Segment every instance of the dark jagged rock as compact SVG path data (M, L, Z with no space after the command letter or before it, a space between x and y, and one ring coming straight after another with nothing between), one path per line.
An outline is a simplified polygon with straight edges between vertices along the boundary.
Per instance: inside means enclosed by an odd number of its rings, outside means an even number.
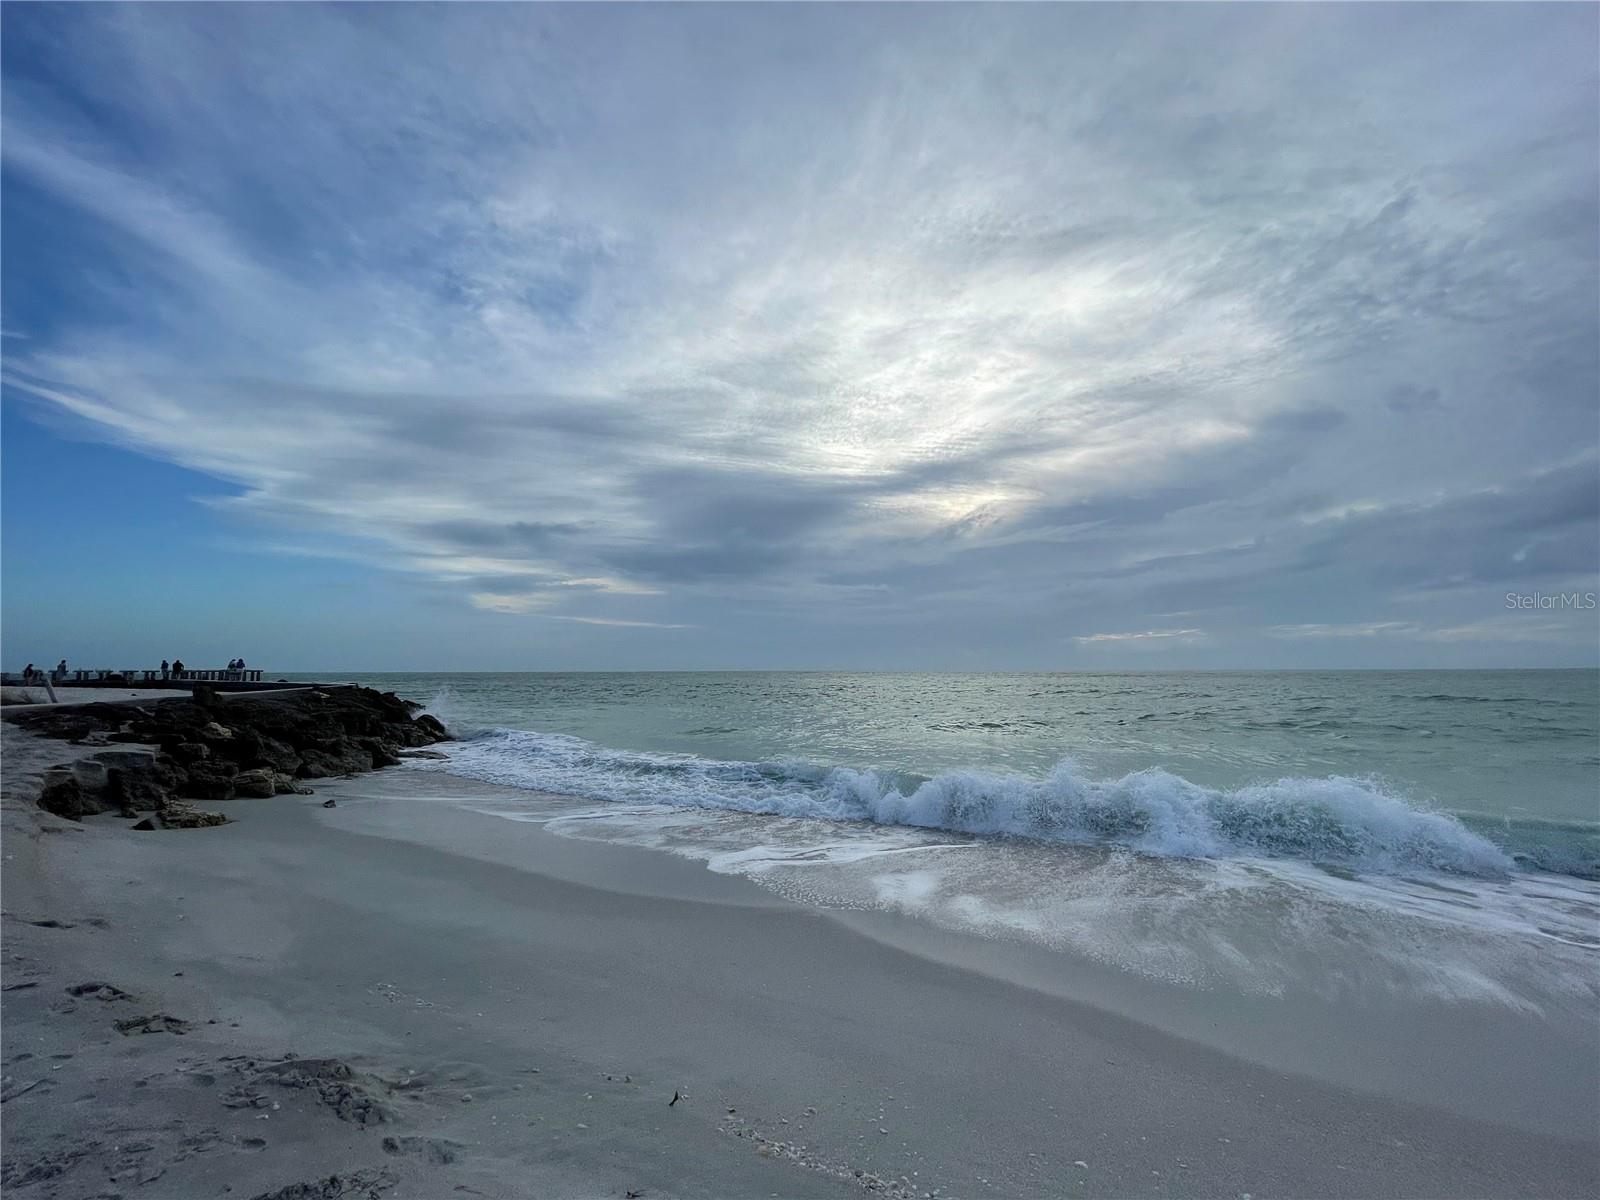
M211 744L212 751L238 764L243 765L263 760L264 747L262 736L248 728L227 728L225 736L219 736L217 741ZM225 728L218 724L217 730Z
M275 738L262 736L259 741L255 762L270 765L274 770L291 776L298 770L301 760L300 754L289 746Z
M38 802L40 807L53 814L78 821L85 815L105 810L98 807L86 807L84 794L76 775L68 768L59 767L47 770L44 775Z
M220 766L209 763L192 765L174 790L180 795L203 800L228 800L235 796L234 776L237 771L231 764Z
M277 775L270 767L245 769L233 778L232 784L236 796L264 798L277 794Z
M107 798L116 809L126 815L142 812L158 811L164 807L169 795L169 788L162 780L153 759L148 769L121 767L111 769L105 794Z
M57 721L56 726L58 731L49 735L74 743L81 742L97 729L97 725L93 721L68 716Z
M399 755L399 746L380 737L360 738L357 743L371 756L374 769L396 765L401 761Z
M214 687L202 683L194 685L192 689L193 702L197 708L208 711L220 708L224 702L223 698Z
M201 685L190 700L173 699L154 704L102 703L67 709L8 710L3 718L49 738L140 746L141 750L109 750L47 772L38 803L47 810L71 819L108 811L157 814L154 824L142 821L137 828L185 828L220 823L226 818L190 808L176 799L227 800L237 797L310 792L294 780L358 773L399 762L402 755L451 737L440 722L397 696L364 688L306 689L229 698Z
M317 778L361 773L374 768L374 762L370 752L345 739L337 738L324 742L320 747L303 749L302 762L297 774L303 778Z

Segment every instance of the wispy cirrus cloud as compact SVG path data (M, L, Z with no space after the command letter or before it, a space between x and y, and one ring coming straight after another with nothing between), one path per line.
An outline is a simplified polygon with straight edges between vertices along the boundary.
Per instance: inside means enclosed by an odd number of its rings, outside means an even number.
M665 629L687 629L696 627L686 624L653 622L594 617L553 615L552 619L563 620L583 624L607 627Z
M1091 635L1076 636L1073 640L1084 644L1161 641L1171 639L1190 641L1204 638L1206 634L1201 629L1161 629L1132 632L1119 632L1099 633Z
M1358 638L1387 637L1419 633L1419 626L1414 622L1392 621L1345 624L1341 625L1317 623L1274 626L1267 631L1270 636L1289 639Z
M1360 642L1429 652L1497 643L1437 634L1477 626L1505 588L1592 582L1596 564L1597 83L1592 9L1028 9L168 8L9 9L4 112L7 230L77 265L48 321L29 305L29 262L9 254L5 328L32 335L6 347L6 387L44 413L236 486L222 507L269 544L300 539L396 573L468 610L563 619L595 628L699 628L684 653L738 652L807 663L843 651L911 663L955 651L992 665L1029 664L1113 610L1122 629L1067 640L1081 651L1160 646L1184 663L1305 654ZM1589 645L1580 613L1563 626L1569 647Z

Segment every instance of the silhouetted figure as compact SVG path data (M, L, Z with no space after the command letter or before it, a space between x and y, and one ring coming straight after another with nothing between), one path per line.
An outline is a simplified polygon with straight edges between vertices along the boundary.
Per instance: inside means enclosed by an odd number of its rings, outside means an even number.
M161 674L163 681L167 681L170 677L170 665L168 661L164 659L160 663Z
M173 678L178 679L182 679L184 674L185 668L181 660L173 660L171 668Z
M64 682L68 671L67 662L64 657L57 665L53 673L54 678L56 682Z

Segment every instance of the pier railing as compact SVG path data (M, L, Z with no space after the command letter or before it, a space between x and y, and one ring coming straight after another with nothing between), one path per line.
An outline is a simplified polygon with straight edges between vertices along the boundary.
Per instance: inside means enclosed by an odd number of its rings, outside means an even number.
M180 671L153 669L92 669L70 668L63 674L52 669L39 672L39 677L60 685L108 685L120 680L130 684L149 684L179 682L261 682L264 670L255 668L187 669ZM4 678L9 683L13 681L12 673L7 673ZM17 674L16 681L23 682Z

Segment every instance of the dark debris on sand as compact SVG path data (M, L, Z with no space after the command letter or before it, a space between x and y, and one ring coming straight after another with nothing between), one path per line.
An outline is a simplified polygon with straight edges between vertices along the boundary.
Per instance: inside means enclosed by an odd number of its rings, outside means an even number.
M294 1183L272 1191L260 1193L251 1200L375 1200L397 1183L396 1176L386 1171L360 1170L353 1172L332 1175L317 1181Z
M182 1035L189 1033L193 1027L192 1022L161 1012L116 1021L114 1026L116 1031L126 1036L142 1034L163 1033Z
M390 1119L390 1113L348 1063L336 1058L292 1058L282 1062L263 1065L258 1068L255 1077L258 1082L291 1088L308 1089L323 1104L332 1110L339 1119L360 1125L383 1123Z

